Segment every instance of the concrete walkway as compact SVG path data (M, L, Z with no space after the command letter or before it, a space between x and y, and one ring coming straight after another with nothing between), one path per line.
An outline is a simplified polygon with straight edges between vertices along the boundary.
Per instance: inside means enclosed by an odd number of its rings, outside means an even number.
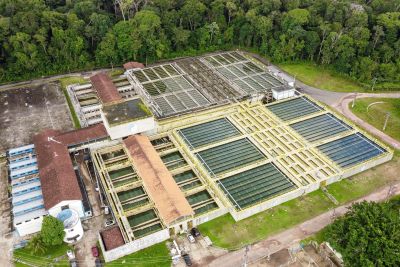
M344 205L338 207L293 227L287 230L272 236L262 241L250 246L247 255L249 264L255 263L271 254L283 249L292 247L300 241L316 233L332 222L334 218L345 214L349 206L356 202L369 201L373 201L377 202L386 200L389 196L400 195L400 182L393 185L384 187L377 191L371 194L361 198L351 203ZM228 253L211 261L207 264L201 263L200 266L222 267L243 266L245 254L245 248L244 248L237 251Z

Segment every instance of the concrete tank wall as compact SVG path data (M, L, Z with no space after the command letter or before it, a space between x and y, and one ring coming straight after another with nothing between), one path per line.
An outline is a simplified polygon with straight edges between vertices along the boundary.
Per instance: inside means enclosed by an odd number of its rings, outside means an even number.
M103 252L104 260L107 262L109 262L130 254L151 246L169 239L170 235L169 235L169 229L165 229L154 233L138 239L128 243L124 245L108 251L105 251L104 245L100 234L98 234L99 243Z

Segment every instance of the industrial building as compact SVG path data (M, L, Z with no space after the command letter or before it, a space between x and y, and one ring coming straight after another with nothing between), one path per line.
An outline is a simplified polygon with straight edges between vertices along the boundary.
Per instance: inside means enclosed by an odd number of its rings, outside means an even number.
M268 71L265 65L245 53L235 51L209 54L201 57L186 58L145 67L135 61L127 64L124 76L130 84L130 94L125 96L108 75L100 74L91 78L91 84L70 86L69 91L82 125L95 125L78 131L75 136L91 136L83 143L80 137L73 142L64 140L61 133L45 134L46 145L64 147L60 154L83 148L89 149L100 188L116 222L115 226L108 227L99 233L99 241L105 260L110 261L168 239L173 235L185 232L195 226L228 213L237 221L345 178L392 159L393 152L386 146L359 129L355 125L309 97L296 92L294 88ZM38 148L39 142L35 142L36 153L25 157L27 165L38 161L43 195L42 160ZM97 101L88 105L78 97L82 88L87 88ZM74 168L66 161L54 163L54 168ZM87 111L96 106L96 117L93 121ZM60 183L60 190L66 187Z
M108 135L103 125L99 124L94 126L74 131L63 133L52 130L47 130L34 137L34 144L12 149L7 152L7 158L9 166L9 177L11 188L13 225L18 235L23 236L40 231L43 217L49 215L56 217L65 210L73 210L70 212L77 215L73 217L83 218L91 216L90 206L85 195L84 189L77 178L77 174L72 161L70 153L78 148L82 149L93 143L100 143L105 140L108 140ZM78 231L74 231L72 235L67 235L71 241L80 239L82 236ZM73 226L80 225L80 222L76 222Z

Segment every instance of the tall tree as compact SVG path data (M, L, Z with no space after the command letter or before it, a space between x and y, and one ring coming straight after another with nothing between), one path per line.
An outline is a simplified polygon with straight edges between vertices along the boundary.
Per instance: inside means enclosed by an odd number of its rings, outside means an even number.
M65 235L64 228L64 226L62 222L56 218L49 215L50 216L45 216L43 219L40 235L44 245L47 247L60 245L63 243L63 239Z
M347 266L400 266L399 248L400 240L400 218L399 213L400 203L395 201L387 203L364 202L354 204L344 216L339 218L332 224L328 226L323 232L325 239L336 249L342 254Z

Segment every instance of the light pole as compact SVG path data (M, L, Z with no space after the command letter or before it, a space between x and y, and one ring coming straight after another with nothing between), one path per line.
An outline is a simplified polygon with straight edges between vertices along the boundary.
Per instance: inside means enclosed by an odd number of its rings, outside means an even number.
M386 115L384 124L383 129L384 132L387 126L388 120L390 116L390 112L387 112Z

